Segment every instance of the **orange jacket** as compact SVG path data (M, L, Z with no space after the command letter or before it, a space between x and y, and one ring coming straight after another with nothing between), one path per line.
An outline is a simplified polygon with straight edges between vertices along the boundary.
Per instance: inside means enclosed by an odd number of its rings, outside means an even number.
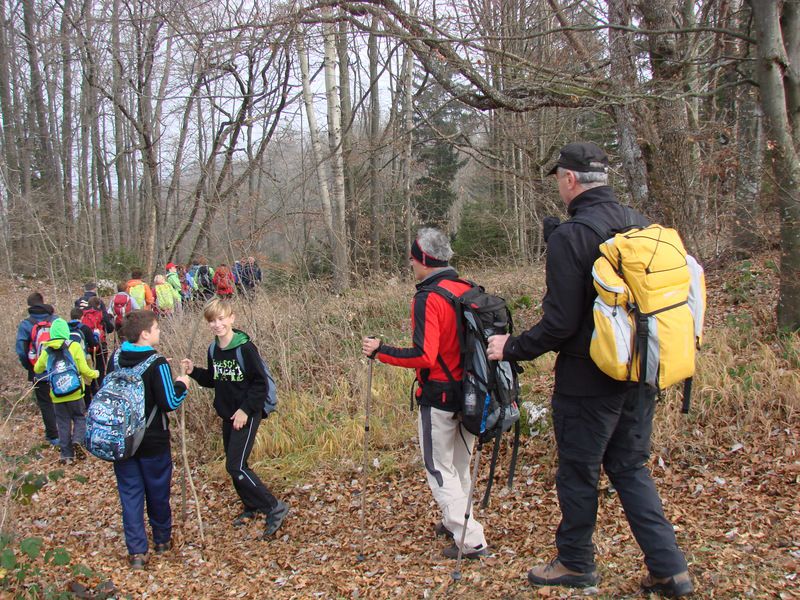
M151 309L154 302L154 295L149 285L145 283L140 279L131 279L126 284L126 292L130 295L135 298L137 303L141 309ZM143 286L144 292L143 303L140 301L141 297L141 292L135 294L131 292L132 288L140 285Z

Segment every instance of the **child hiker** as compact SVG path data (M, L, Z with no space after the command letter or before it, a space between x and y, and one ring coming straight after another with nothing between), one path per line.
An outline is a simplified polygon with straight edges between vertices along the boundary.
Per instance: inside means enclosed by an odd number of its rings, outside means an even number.
M170 486L172 471L169 424L167 413L176 410L186 398L189 381L185 375L173 379L168 360L155 352L160 340L160 330L157 315L149 310L135 310L124 317L122 328L125 341L109 363L109 372L122 368L132 368L151 359L141 376L144 387L145 413L149 420L143 439L133 455L129 458L113 462L122 511L123 526L130 568L137 570L143 569L148 561L148 543L144 518L144 506L146 501L148 518L152 529L155 554L167 552L172 546L171 538L172 524L170 502Z
M88 366L85 354L79 343L71 341L69 327L65 319L57 318L52 323L50 330L50 340L44 343L43 349L33 369L36 374L46 372L50 385L50 397L53 403L60 448L60 463L69 465L77 456L81 458L85 455L81 447L85 436L86 428L84 394L84 379L92 380L99 378L99 372Z
M207 352L207 368L195 367L191 359L186 358L181 361L184 372L204 387L214 388L214 406L222 421L223 443L226 455L226 468L243 505L243 510L232 523L236 527L244 525L246 520L261 514L266 515L264 538L271 536L280 528L289 510L288 505L275 497L247 464L260 422L275 406L268 401L270 378L256 347L245 333L233 328L235 317L231 303L215 297L205 305L204 316L215 338Z

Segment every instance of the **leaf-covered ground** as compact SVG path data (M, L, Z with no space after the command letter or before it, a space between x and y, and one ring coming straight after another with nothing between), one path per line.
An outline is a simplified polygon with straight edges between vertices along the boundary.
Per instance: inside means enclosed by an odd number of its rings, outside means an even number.
M450 576L455 562L440 557L445 542L432 537L436 513L411 441L405 451L409 463L389 477L371 475L367 491L366 534L360 532L360 473L325 472L309 473L307 481L281 493L293 509L275 540L262 541L259 521L241 530L230 527L237 508L231 483L198 469L193 476L198 488L206 544L201 544L194 502L187 502L187 519L182 521L179 467L173 476L174 551L152 558L146 571L136 572L128 570L112 466L91 458L65 468L63 477L44 486L27 505L15 506L13 518L19 535L43 537L46 547L65 546L75 562L84 564L97 574L77 578L90 587L110 578L123 596L159 598L363 598L367 597L436 598L465 593L489 598L578 597L584 594L555 588L531 589L524 578L532 563L551 557L553 533L558 519L549 436L529 438L521 453L516 484L510 493L498 483L489 509L477 509L493 551L491 559L464 564L462 581L456 585ZM800 516L798 442L796 431L778 431L760 447L725 448L698 464L654 464L654 474L681 545L686 550L701 598L796 598L800 592ZM603 490L596 538L601 585L586 592L609 598L639 597L638 582L643 572L640 554L628 529L616 494ZM22 453L39 442L37 418L30 413L12 422L13 445ZM60 469L57 450L43 447L31 467L48 473ZM49 569L46 579L64 589L71 578L67 567ZM509 456L501 455L501 478ZM363 544L365 561L356 561ZM479 488L485 486L486 467Z
M524 574L533 564L553 558L553 534L560 519L554 485L554 450L550 432L524 439L513 491L503 490L510 452L502 450L491 506L476 509L492 549L491 558L464 564L462 581L454 585L451 575L455 562L440 557L446 542L432 536L437 515L413 438L391 454L398 466L371 468L368 477L365 530L360 529L361 473L348 463L309 472L298 482L268 481L291 506L291 512L275 539L261 541L261 522L236 530L230 524L238 510L236 494L219 464L192 464L193 479L198 488L199 506L188 497L182 519L181 469L177 443L173 448L176 465L173 481L174 550L152 558L145 572L128 569L112 465L90 458L65 468L58 464L58 450L41 447L41 423L29 399L0 428L0 467L5 477L16 465L52 477L26 504L12 502L1 526L18 537L43 537L45 550L63 547L69 551L72 565L86 565L85 573L74 576L69 567L46 567L38 581L64 591L74 581L91 588L111 579L120 597L145 598L494 598L569 597L640 598L639 581L644 572L641 555L629 530L618 498L603 481L596 539L601 585L585 591L529 587ZM797 411L791 408L778 419L766 418L753 435L739 428L732 415L708 424L695 417L670 438L668 449L657 443L651 466L668 515L687 555L699 598L800 598L800 426ZM709 330L731 323L756 341L774 299L775 282L767 280L771 269L748 265L709 275ZM549 373L541 372L526 381L532 395L546 399L552 381ZM737 400L759 402L768 413L772 397L752 391L731 391ZM0 396L18 398L22 384L15 378L0 379ZM675 419L676 405L664 402L656 419ZM760 365L745 347L734 362ZM771 302L748 305L755 292L770 294ZM478 491L485 489L489 461L483 459ZM536 307L521 314L520 323L533 322ZM197 509L201 515L205 540L202 544ZM21 457L32 452L33 459L23 466ZM745 377L759 376L741 367ZM365 561L356 561L363 547ZM738 437L742 442L718 442ZM370 461L380 453L373 448Z

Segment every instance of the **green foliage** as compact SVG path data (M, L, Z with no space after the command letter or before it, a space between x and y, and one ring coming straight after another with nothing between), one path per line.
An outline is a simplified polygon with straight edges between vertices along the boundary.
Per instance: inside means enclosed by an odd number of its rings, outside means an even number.
M529 309L533 306L533 302L530 296L524 295L517 298L513 299L509 302L509 308L513 310Z
M11 536L0 536L0 590L14 593L14 598L23 599L37 599L42 598L50 600L71 598L70 592L60 591L56 585L42 583L42 579L49 570L48 567L57 567L70 565L71 554L61 546L43 552L44 540L38 537L24 537L16 547Z
M507 256L511 253L508 232L507 210L499 203L493 202L489 203L473 202L465 205L458 232L453 243L453 249L457 257L467 259L483 259Z
M723 285L723 290L727 293L734 304L742 304L752 302L754 297L765 292L769 289L769 283L761 274L758 268L749 260L742 260L732 272L732 276ZM774 268L774 261L771 261Z
M456 198L452 185L457 173L467 163L466 159L460 159L455 145L450 140L455 136L461 135L466 123L466 113L457 103L453 102L438 84L432 84L426 78L417 91L415 124L417 128L416 143L413 149L415 158L426 173L416 180L414 203L419 222L426 225L443 226L447 221L447 215Z
M141 258L131 250L123 248L119 250L108 254L103 257L102 263L98 269L98 276L114 279L114 281L127 280L133 268L142 266Z
M64 476L64 469L56 469L45 473L27 468L38 456L42 446L36 445L25 454L20 456L3 456L3 461L6 466L2 484L0 484L0 495L9 493L13 499L22 504L29 504L33 495L43 488L50 481L57 481Z

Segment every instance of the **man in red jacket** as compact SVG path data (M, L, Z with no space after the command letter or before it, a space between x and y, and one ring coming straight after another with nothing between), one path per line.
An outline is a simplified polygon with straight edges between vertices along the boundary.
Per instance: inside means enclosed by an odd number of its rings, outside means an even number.
M457 296L470 289L470 285L459 279L456 271L447 264L453 254L447 235L437 229L425 228L420 230L411 248L410 262L417 284L411 310L413 331L412 348L399 348L386 345L373 338L363 338L362 345L363 354L387 364L415 369L418 386L416 396L419 407L418 427L420 447L426 470L427 480L442 514L442 521L435 526L436 534L450 538L454 543L443 551L444 557L457 558L458 552L456 541L461 541L470 485L469 464L475 437L462 427L457 415L462 406L460 349L454 308L443 296L429 290L437 286L448 290ZM488 548L482 526L471 515L466 526L463 554L466 558L475 559L488 555Z

